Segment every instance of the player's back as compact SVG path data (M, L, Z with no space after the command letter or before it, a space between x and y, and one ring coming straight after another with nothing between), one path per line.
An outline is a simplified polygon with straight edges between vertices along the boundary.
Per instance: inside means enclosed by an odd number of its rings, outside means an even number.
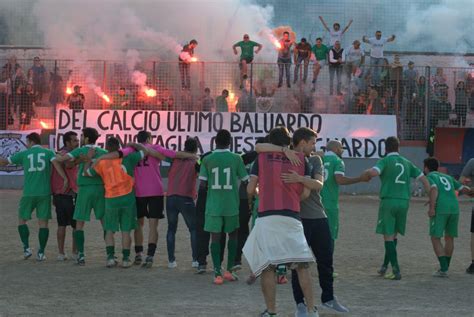
M24 196L36 196L51 195L51 163L50 163L55 156L54 152L39 145L35 145L24 151L18 153L11 157L10 161L15 164L22 165L24 169L24 185L23 192Z
M85 164L83 162L79 164L77 180L77 185L79 186L94 185L98 185L103 184L102 180L99 176L89 177L84 176L84 168ZM93 145L87 145L77 148L67 154L74 158L78 158L78 157L87 155L92 146L95 150L95 154L93 159L96 159L103 155L107 153L107 151L101 148L97 147Z
M344 163L341 158L336 155L329 155L327 154L322 157L324 168L324 183L323 187L321 191L321 196L324 201L328 201L337 202L339 197L339 186L336 180L335 174L340 173L344 176Z
M439 172L430 172L428 175L428 179L431 185L436 187L438 191L438 194L436 202L436 212L442 214L455 213L459 213L459 206L455 191L461 188L462 185L460 183L450 176Z
M378 162L374 168L379 172L381 181L380 198L404 199L408 200L410 199L411 185L411 178L418 178L424 174L411 162L397 153L389 153L386 157L378 161Z
M102 160L98 162L94 169L96 173L100 175L104 183L105 193L105 198L113 198L126 195L130 193L133 189L133 183L134 185L133 177L127 173L127 169L122 163L122 158L107 160Z
M168 190L167 195L170 196L175 195L187 197L196 197L196 183L197 177L196 164L196 160L192 159L173 159L168 175Z
M304 175L306 164L302 164L299 166L293 166L284 153L274 152L260 153L256 162L258 173L259 191L259 212L274 211L281 211L300 212L300 196L303 191L303 185L299 183L291 184L284 184L281 178L281 173L289 173L295 170L299 175ZM297 153L302 162L306 162L303 153ZM252 173L252 175L255 171L255 165Z

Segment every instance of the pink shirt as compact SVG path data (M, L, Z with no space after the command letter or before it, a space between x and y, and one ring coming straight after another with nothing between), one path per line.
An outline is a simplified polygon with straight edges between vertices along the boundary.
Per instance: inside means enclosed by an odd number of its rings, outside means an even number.
M66 168L63 162L63 167L65 172L68 179L69 186L65 193L63 190L63 180L55 168L52 168L51 181L51 189L53 194L68 194L72 192L78 193L77 180L78 166L76 165L71 168ZM63 148L58 152L62 155L66 155L69 151L67 149Z
M189 197L195 199L197 195L196 194L196 182L198 174L196 170L196 160L192 159L174 159L170 168L168 176L168 185L167 196L178 195L178 196Z
M140 197L163 196L164 194L162 179L160 171L161 162L162 161L156 158L147 156L142 160L139 163L135 168L134 172L135 182L135 193L136 197ZM176 152L162 147L158 145L144 144L146 147L151 148L169 158L176 158ZM131 148L126 148L122 150L125 156L126 156L135 150Z

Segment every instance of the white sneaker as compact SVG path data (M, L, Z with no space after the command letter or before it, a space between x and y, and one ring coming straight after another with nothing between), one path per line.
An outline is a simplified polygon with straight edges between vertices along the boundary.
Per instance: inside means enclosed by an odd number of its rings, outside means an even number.
M42 261L46 260L46 257L44 253L39 253L38 251L37 256L37 261L41 262Z
M307 317L308 313L307 310L307 306L303 303L299 303L296 308L296 310L294 316L297 317Z
M177 265L176 261L172 261L174 262L169 262L168 264L168 268L171 269L173 269L177 267Z
M117 266L117 261L115 259L111 258L112 259L108 259L106 263L106 267L108 268L112 268L116 266Z
M124 268L129 268L134 264L129 260L131 259L126 259L122 261L121 267Z
M72 253L71 259L77 261L78 257L79 257L78 253Z
M32 250L30 248L26 248L28 249L24 250L24 252L23 256L25 260L31 257L32 255Z
M192 261L192 268L198 268L199 266L199 262L197 261Z
M68 260L68 258L67 254L58 254L57 259L57 261L64 261Z

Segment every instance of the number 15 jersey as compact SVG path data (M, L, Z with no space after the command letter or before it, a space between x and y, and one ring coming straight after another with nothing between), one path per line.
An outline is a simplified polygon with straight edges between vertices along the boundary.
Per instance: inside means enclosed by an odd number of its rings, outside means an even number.
M398 199L409 200L411 195L411 178L418 178L424 175L422 171L411 162L395 152L387 154L385 158L379 160L373 168L379 172L381 182L380 197L382 199L386 198L393 199Z
M204 158L201 164L199 179L207 181L208 191L206 205L206 215L215 216L234 216L239 214L239 181L246 181L249 177L242 159L239 155L233 153L228 150L216 150Z

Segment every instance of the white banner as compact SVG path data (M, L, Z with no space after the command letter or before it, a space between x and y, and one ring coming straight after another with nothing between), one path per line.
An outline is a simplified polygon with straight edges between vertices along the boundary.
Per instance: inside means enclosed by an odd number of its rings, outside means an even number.
M219 129L226 129L231 132L233 139L231 146L233 152L247 152L253 150L256 139L264 136L275 126L285 126L292 132L301 127L309 127L318 132L318 139L317 148L323 150L328 140L337 139L341 141L345 149L344 157L353 158L378 158L385 155L384 139L389 136L397 135L396 116L382 115L347 115L276 113L230 113L155 111L93 110L78 110L60 109L57 113L56 124L56 148L62 147L62 135L68 131L76 131L79 135L83 127L92 127L98 130L100 137L97 144L102 147L107 137L115 136L124 144L135 141L136 134L142 130L150 131L153 136L153 143L175 150L182 150L187 137L198 137L200 153L214 149L214 137Z
M5 158L10 157L18 152L22 151L26 149L26 136L31 133L35 132L41 135L41 130L10 131L4 131L0 130L0 157ZM23 170L22 166L8 165L10 166L6 166L0 167L0 175L23 175Z

